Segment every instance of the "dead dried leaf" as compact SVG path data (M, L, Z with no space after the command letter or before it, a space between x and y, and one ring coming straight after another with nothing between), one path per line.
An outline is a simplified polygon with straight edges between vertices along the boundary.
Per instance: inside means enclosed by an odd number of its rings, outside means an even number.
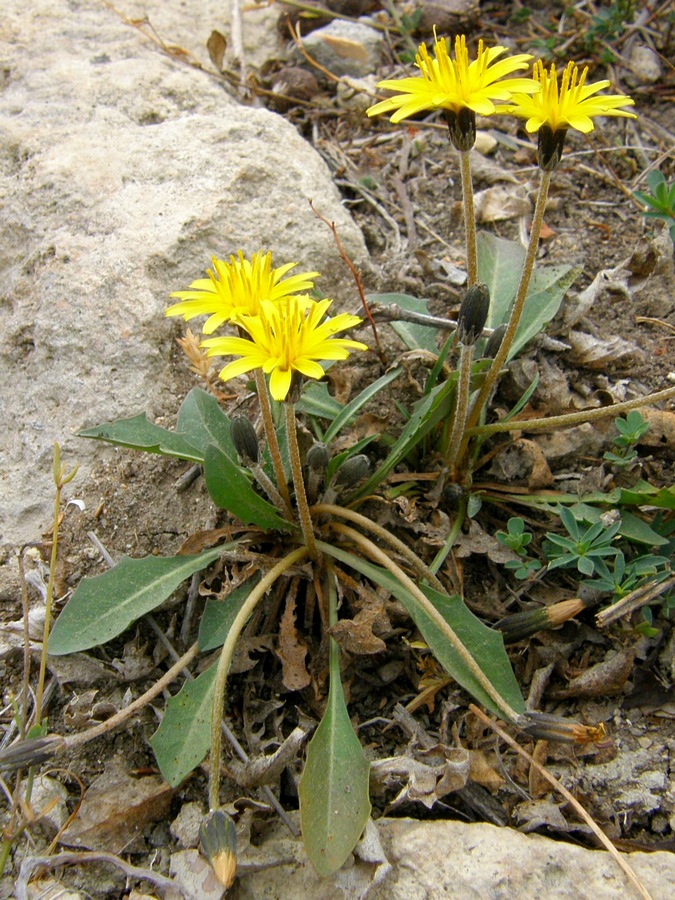
M370 780L372 794L382 793L404 782L393 802L389 806L389 810L411 801L421 802L430 810L437 801L450 792L458 790L466 785L469 775L469 752L459 748L449 748L443 744L419 753L425 760L402 756L377 761L372 764Z
M675 413L670 411L651 408L641 408L639 411L645 421L649 422L650 428L640 439L638 443L642 446L667 448L671 450L675 448Z
M328 629L328 633L333 637L344 650L355 655L368 655L383 652L386 648L385 642L373 632L373 626L377 626L383 615L389 621L384 612L383 604L376 608L364 608L352 619L342 619Z
M284 612L279 624L279 639L277 647L277 654L282 664L282 676L284 686L290 691L300 690L307 686L311 680L305 664L308 649L306 643L299 637L295 622L296 598L295 593L291 591L288 595Z
M527 192L524 187L520 186L515 187L495 186L475 194L475 208L477 221L483 223L509 220L529 215L532 208Z
M571 680L566 689L550 693L556 700L571 697L593 697L612 696L621 693L632 671L635 654L634 648L617 652Z
M251 657L251 653L260 653L266 651L274 650L275 639L273 635L260 635L251 637L240 637L236 645L230 670L230 674L238 674L249 671L259 662L258 657Z
M473 749L469 751L469 757L470 765L469 776L472 781L484 787L490 791L495 792L504 785L505 781L503 777L489 761L485 753L481 750Z
M206 44L210 59L216 68L222 72L224 55L227 47L227 40L219 31L213 30L210 35Z
M299 753L309 734L310 727L297 726L273 754L262 756L251 760L245 765L233 759L229 764L228 768L232 776L240 787L248 789L266 784L276 783L287 766L297 761Z
M625 367L639 360L644 360L645 354L635 343L616 336L605 339L598 338L586 333L572 330L567 336L567 340L571 347L570 358L574 363L593 369L603 369L609 366L616 368Z
M199 531L189 536L180 547L178 551L178 555L195 555L200 553L204 550L214 547L220 543L225 539L230 540L232 537L232 532L230 528L222 528L220 529L215 529Z
M61 837L61 842L69 846L75 846L117 854L129 850L145 825L167 816L174 790L156 776L133 778L126 773L123 762L117 761L92 783L84 798L77 816Z
M492 561L498 563L503 563L517 558L515 553L508 548L501 545L494 536L486 533L475 520L471 520L468 534L462 532L458 537L454 546L454 553L461 558L469 557L475 553L487 554Z
M366 48L361 44L348 39L323 33L321 37L322 41L331 47L334 53L339 57L345 59L352 59L361 62L367 62L368 56Z
M526 801L518 805L514 811L514 816L519 823L519 829L525 833L529 833L545 826L557 831L568 832L569 828L568 824L557 805L551 801L542 799L540 800Z

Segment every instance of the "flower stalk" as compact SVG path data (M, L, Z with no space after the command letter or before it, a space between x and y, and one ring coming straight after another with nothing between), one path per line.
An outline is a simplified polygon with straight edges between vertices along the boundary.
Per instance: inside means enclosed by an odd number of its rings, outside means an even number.
M318 559L318 555L311 516L303 476L302 465L297 437L297 429L294 406L290 401L286 401L284 405L287 437L296 503L305 545L307 549L309 557L314 561Z
M488 400L494 385L508 356L521 320L536 258L551 178L551 171L543 171L530 233L529 243L515 300L504 336L492 364L474 401L466 421L466 427L457 458L461 460L465 454L469 438L467 432L477 424L484 406Z
M291 516L291 500L282 459L281 452L275 428L270 399L265 377L261 369L256 369L254 374L260 409L262 417L264 430L274 470L278 490L286 513Z

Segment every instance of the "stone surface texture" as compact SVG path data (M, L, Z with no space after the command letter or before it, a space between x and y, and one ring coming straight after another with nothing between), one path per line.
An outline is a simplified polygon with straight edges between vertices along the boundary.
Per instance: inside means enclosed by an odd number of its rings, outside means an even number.
M381 846L393 869L380 881L379 874L385 871L376 857L359 858L360 846L356 850L355 860L330 879L321 879L312 868L299 842L289 839L283 826L276 826L258 852L277 862L276 868L240 873L239 897L243 900L265 897L336 899L345 897L375 900L511 900L608 900L640 896L616 861L605 851L594 851L535 835L524 835L515 830L480 823L468 825L453 821L422 822L409 819L381 819L376 824ZM675 853L632 853L625 857L645 887L655 899L672 896L675 885ZM284 885L283 894L278 893L279 885Z
M175 412L170 357L180 325L163 317L169 294L202 276L212 257L271 248L276 262L297 261L302 269L321 270L323 291L344 307L354 305L354 294L327 228L314 217L307 200L338 227L347 252L360 262L367 256L361 234L343 207L324 161L290 124L273 112L242 106L226 94L224 80L151 42L130 20L146 15L166 45L180 46L213 71L204 45L212 27L223 27L221 3L200 3L198 20L190 3L152 1L118 6L126 20L98 0L7 0L0 25L0 301L3 311L0 370L3 385L0 410L5 429L0 460L0 542L13 544L36 539L48 526L52 501L51 459L54 440L62 444L65 458L82 462L74 491L85 491L91 463L102 447L73 437L80 428L143 411L152 416Z
M320 65L336 76L364 77L372 73L381 62L385 44L384 33L371 27L365 22L354 22L336 19L326 26L311 32L302 39L306 50Z

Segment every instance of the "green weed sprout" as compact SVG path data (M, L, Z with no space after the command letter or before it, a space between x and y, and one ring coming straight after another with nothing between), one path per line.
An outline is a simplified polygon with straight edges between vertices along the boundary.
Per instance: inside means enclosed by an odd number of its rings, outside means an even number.
M448 125L450 143L459 155L466 237L467 289L457 322L428 316L423 302L402 294L370 296L367 302L395 310L395 327L411 349L423 349L434 361L421 398L405 415L401 433L387 436L376 466L366 456L372 435L337 453L331 449L367 403L404 373L403 364L392 365L344 406L331 397L321 380L328 366L368 349L365 343L343 335L361 322L348 312L331 316L332 302L311 297L317 272L292 273L294 262L274 267L270 252L213 259L207 274L176 294L168 316L204 317L202 348L193 348L199 373L207 373L205 354L229 358L219 373L222 381L252 373L261 429L255 430L251 413L229 417L214 394L194 387L180 406L175 430L163 429L141 414L84 430L83 437L180 459L202 468L210 499L237 522L239 538L186 555L124 559L104 574L82 580L57 620L49 639L50 654L69 654L106 643L165 601L184 581L211 567L246 566L251 575L222 600L207 601L196 641L146 695L130 704L134 711L155 697L199 654L219 650L218 661L190 681L171 699L151 744L164 779L175 787L209 755L209 816L203 828L203 850L227 879L232 879L233 833L220 806L222 716L234 646L255 609L275 590L293 618L296 602L317 611L316 624L333 631L342 613L384 590L404 606L429 648L448 673L486 708L518 728L531 729L538 716L527 711L500 632L483 624L443 582L443 564L465 522L480 507L480 496L470 493L479 447L492 434L522 428L518 417L528 393L503 421L484 424L493 391L506 363L551 320L578 271L567 265L539 271L534 266L551 176L561 159L568 128L591 132L597 116L633 116L628 96L598 94L609 82L589 84L573 62L564 69L559 83L557 70L536 63L531 77L522 75L531 57L478 43L477 59L470 61L465 37L459 36L451 58L446 41L435 37L433 58L423 45L416 56L421 76L379 84L400 93L376 104L368 113L393 112L394 123L420 112L441 109ZM308 856L321 875L339 870L355 846L370 816L369 764L350 721L342 683L340 646L332 635L327 642L328 687L324 713L308 746L299 790L301 826ZM527 131L538 134L540 185L528 249L476 233L470 154L476 135L476 116L497 113L524 117ZM366 499L389 502L387 479L401 465L417 470L436 465L434 499L441 503L448 488L459 484L457 513L443 547L431 564L367 513ZM604 573L600 565L619 552L611 545L618 528L592 524L583 530L563 504L559 513L569 537L549 533L551 568L575 566L583 574ZM675 395L672 387L648 398L529 423L529 429L567 427ZM109 722L72 737L51 736L13 755L22 760L67 750L125 721L125 710ZM519 555L523 572L535 572L537 560L525 560L529 534L513 519L502 537ZM590 733L577 724L556 724L556 736L576 740ZM299 440L299 416L311 426L316 439L308 449ZM447 362L455 338L461 352L457 371ZM555 615L573 615L580 607L576 600ZM457 331L438 353L437 336Z
M649 192L635 191L634 195L646 208L642 211L645 218L662 220L668 227L671 239L675 240L675 182L669 185L660 170L654 169L647 174L647 181Z
M534 575L543 567L539 560L527 557L527 547L532 540L533 534L525 529L525 521L520 517L511 517L507 523L507 531L497 531L495 536L502 545L512 550L518 555L519 559L515 560L510 560L505 563L505 568L511 570L519 580L524 580Z
M615 420L615 425L619 434L614 440L615 451L607 451L603 458L617 467L622 468L632 465L637 458L637 452L634 447L649 429L649 423L645 421L640 413L636 410L629 411L625 418L619 417Z
M560 535L552 532L547 533L544 548L549 561L548 566L549 571L559 567L567 568L574 567L582 574L589 577L594 574L598 560L603 560L609 557L616 557L620 551L611 544L619 531L620 526L618 522L605 527L604 521L599 521L584 529L570 510L564 507L559 510L560 518L569 536Z

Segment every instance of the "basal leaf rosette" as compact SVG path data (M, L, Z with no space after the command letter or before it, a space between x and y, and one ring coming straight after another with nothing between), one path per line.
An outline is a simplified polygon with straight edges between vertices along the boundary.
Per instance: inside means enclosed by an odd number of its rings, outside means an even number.
M213 269L206 270L208 277L194 281L187 290L174 292L169 296L179 298L180 302L166 309L166 316L183 316L186 321L200 315L209 315L203 327L203 334L211 334L221 325L232 321L241 315L255 316L259 313L261 300L276 302L287 296L311 290L314 285L313 279L319 276L319 272L304 272L285 277L298 263L292 262L273 269L271 251L254 253L249 261L240 249L235 256L231 254L229 262L212 257Z
M359 316L343 313L328 319L326 314L333 301L328 299L316 302L306 296L289 296L275 303L267 300L261 301L259 316L240 315L234 320L250 337L235 336L211 338L201 342L210 356L239 356L220 371L220 378L224 381L260 368L269 378L270 393L275 401L287 400L295 372L308 378L321 379L326 373L319 361L345 360L353 350L368 350L367 345L355 340L334 336L361 323Z

